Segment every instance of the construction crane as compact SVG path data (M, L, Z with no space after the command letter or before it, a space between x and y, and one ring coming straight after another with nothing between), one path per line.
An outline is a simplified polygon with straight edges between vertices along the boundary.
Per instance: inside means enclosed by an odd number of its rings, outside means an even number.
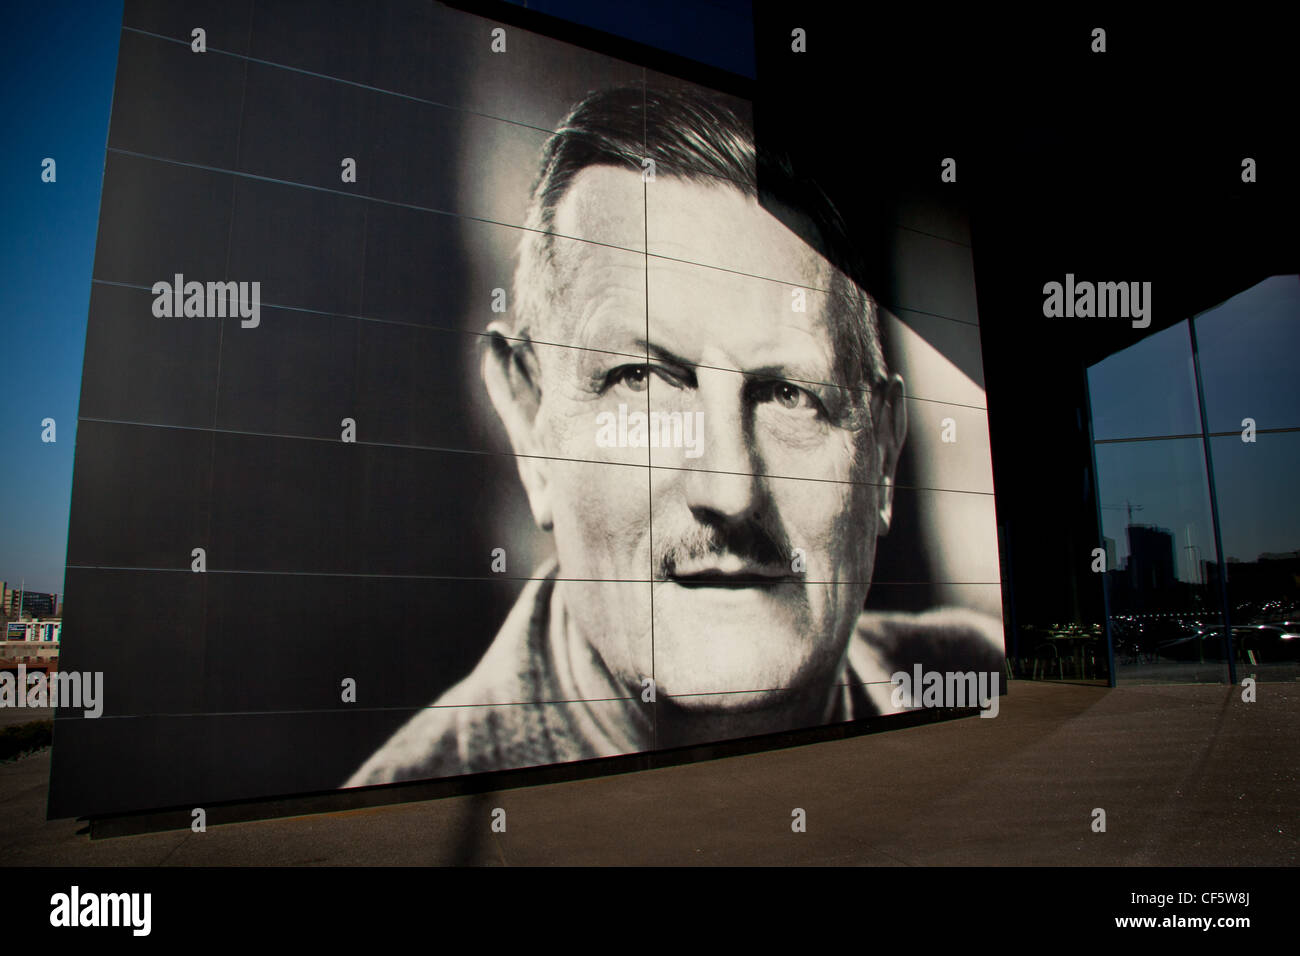
M1132 526L1133 520L1133 512L1144 510L1144 506L1140 505L1133 505L1131 501L1127 499L1124 507L1118 506L1100 506L1104 509L1111 510L1127 510L1128 524Z

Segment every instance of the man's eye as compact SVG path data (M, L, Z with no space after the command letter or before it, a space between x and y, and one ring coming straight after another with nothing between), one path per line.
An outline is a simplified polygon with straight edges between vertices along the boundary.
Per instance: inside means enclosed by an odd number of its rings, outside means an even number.
M606 377L602 391L621 383L634 392L643 392L647 390L651 376L655 376L663 383L679 389L686 386L679 372L658 365L648 364L622 366L611 370Z
M793 409L799 407L808 396L804 391L785 383L780 383L774 387L773 393L776 400L785 407Z
M787 409L820 412L821 404L815 396L805 390L786 382L768 382L759 384L756 390L756 398L760 401L773 401Z
M618 384L624 384L633 392L644 392L648 386L650 371L648 365L629 365L616 368L610 372L606 381L606 387Z

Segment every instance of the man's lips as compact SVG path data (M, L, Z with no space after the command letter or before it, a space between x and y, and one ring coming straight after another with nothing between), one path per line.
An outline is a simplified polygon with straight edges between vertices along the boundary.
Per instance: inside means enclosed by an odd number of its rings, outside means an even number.
M790 575L785 568L760 565L748 565L726 570L718 567L697 568L673 571L669 576L669 580L683 587L692 588L712 587L727 588L769 587L790 579Z

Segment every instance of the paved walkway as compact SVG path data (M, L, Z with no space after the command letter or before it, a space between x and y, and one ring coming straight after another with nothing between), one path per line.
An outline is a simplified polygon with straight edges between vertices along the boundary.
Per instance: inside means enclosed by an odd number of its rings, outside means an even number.
M92 841L76 820L44 821L49 751L0 766L0 865L471 864L751 864L1296 865L1300 860L1300 684L1259 684L1257 703L1242 703L1239 688L1220 685L1105 688L1013 682L996 719L970 718L762 753L588 780L413 803L212 827L205 833L177 831ZM807 832L791 832L792 809L806 810ZM1094 807L1106 810L1106 833L1091 831ZM492 811L506 810L506 833L491 830Z

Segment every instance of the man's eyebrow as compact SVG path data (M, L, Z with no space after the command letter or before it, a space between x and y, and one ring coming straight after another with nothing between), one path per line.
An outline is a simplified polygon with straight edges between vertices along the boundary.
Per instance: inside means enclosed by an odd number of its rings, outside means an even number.
M735 372L749 379L764 381L784 381L802 385L835 387L829 380L831 376L826 371L816 367L804 365L770 364L748 369L735 369L727 367L706 366L688 360L659 345L639 339L634 342L635 351L644 351L650 356L688 370L703 367Z
M697 368L697 363L693 363L666 348L642 339L637 339L633 344L634 351L644 352L649 356L685 369Z

